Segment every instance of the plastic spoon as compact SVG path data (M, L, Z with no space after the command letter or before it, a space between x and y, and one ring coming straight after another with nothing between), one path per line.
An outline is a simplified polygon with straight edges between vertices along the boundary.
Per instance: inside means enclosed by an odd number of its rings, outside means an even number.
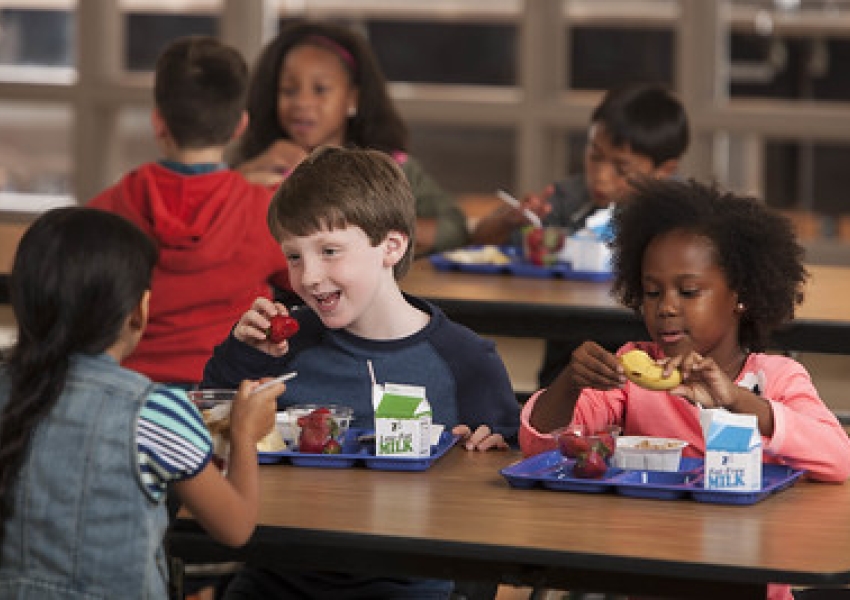
M502 190L497 190L496 195L504 202L510 206L521 211L524 215L535 227L540 228L543 226L542 222L537 214L522 205L521 202L510 194Z

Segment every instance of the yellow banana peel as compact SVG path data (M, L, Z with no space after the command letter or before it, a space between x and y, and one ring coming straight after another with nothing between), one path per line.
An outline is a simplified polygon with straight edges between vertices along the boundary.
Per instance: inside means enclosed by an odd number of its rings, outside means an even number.
M635 349L623 354L620 358L627 378L636 384L647 389L661 391L672 389L681 383L681 373L675 369L667 378L662 377L663 373L663 366L658 364L644 351Z

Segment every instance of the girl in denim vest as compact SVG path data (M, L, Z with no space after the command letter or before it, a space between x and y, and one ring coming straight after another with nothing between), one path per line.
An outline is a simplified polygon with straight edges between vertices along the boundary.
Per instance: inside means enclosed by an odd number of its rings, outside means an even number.
M201 416L184 392L155 386L144 376L119 366L140 340L147 320L152 270L158 256L154 244L136 227L119 216L93 209L76 207L50 210L33 223L21 240L12 270L10 293L20 337L0 369L0 597L53 599L166 598L167 572L162 542L168 519L164 501L166 485L172 484L182 502L217 540L230 545L245 544L255 526L259 493L255 444L273 427L276 397L284 391L282 383L252 395L257 382L243 382L233 402L229 472L224 478L211 462L212 443Z

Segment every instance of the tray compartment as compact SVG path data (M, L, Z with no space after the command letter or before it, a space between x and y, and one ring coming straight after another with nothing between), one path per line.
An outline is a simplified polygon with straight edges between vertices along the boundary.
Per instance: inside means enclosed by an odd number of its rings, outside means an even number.
M573 460L564 458L557 449L524 459L499 471L512 488L523 489L541 487L551 490L590 493L614 492L629 497L666 500L690 499L695 501L722 504L749 505L760 501L792 485L805 472L783 465L763 464L763 485L761 490L753 492L722 490L707 490L703 488L703 459L682 457L679 471L669 472L610 468L601 479L587 479L577 478L572 475Z
M340 469L358 466L374 469L392 471L425 471L457 442L458 437L446 431L442 432L439 443L431 446L431 456L422 458L395 457L375 456L373 444L358 441L358 437L374 432L370 430L353 428L348 431L342 446L342 454L311 454L288 450L277 452L258 452L259 464L277 464L282 463L300 467Z

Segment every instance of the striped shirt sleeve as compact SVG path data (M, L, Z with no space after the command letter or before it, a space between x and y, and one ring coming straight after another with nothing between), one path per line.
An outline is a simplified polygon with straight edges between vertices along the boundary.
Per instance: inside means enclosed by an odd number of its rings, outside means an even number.
M212 458L212 439L199 411L182 390L158 386L147 398L140 413L137 425L137 454L143 482L151 496L156 499L164 497L168 483L193 477L203 469Z

